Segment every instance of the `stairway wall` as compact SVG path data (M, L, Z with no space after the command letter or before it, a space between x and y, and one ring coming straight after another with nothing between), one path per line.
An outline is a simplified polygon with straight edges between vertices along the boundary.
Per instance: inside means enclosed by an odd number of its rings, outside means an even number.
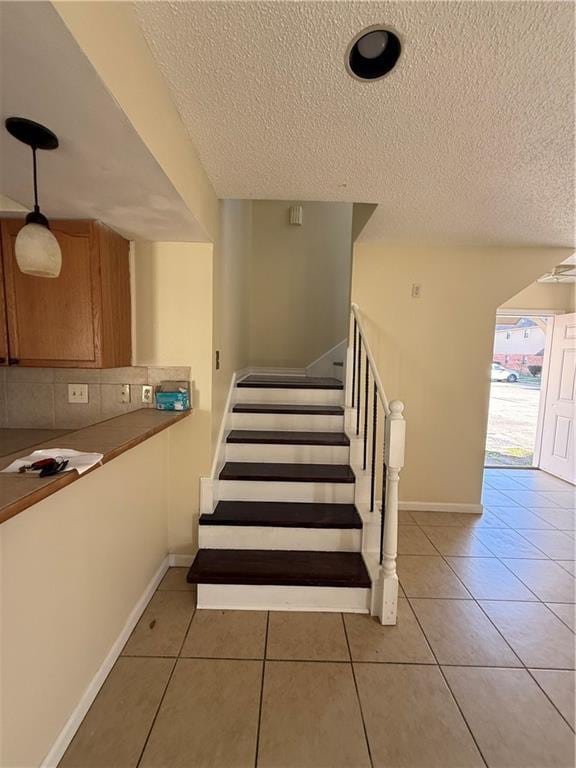
M251 365L276 367L305 368L347 336L350 290L352 222L352 203L303 202L303 226L289 225L289 201L260 201L253 202L253 240L249 278L249 356Z

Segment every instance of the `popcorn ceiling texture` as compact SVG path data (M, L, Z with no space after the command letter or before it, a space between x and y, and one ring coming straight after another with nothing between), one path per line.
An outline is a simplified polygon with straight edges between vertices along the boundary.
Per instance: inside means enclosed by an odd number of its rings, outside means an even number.
M409 236L476 243L568 246L574 243L573 198L573 4L551 2L325 2L140 2L134 5L146 37L168 83L177 106L219 196L225 197L380 203L361 236L366 240ZM344 62L348 42L363 27L382 22L398 31L405 47L398 66L386 79L371 83L357 82L346 73Z

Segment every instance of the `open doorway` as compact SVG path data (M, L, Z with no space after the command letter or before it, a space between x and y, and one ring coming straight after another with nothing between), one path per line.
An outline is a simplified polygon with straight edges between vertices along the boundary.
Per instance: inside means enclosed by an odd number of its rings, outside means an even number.
M542 374L546 359L547 327L552 318L538 315L514 315L503 313L497 315L491 371L491 388L485 458L485 465L491 467L533 467L538 465L539 426L541 422L541 402Z

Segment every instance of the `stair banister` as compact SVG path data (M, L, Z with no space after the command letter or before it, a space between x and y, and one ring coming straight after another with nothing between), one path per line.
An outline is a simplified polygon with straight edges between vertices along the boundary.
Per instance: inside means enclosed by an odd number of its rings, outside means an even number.
M351 425L359 438L363 421L363 446L361 468L367 470L367 445L369 432L372 439L370 462L370 485L369 502L365 499L371 513L375 511L376 449L378 434L383 436L384 461L382 479L382 503L379 542L379 565L377 581L373 585L374 594L372 602L373 612L378 615L382 624L395 624L397 616L398 582L396 567L398 532L398 486L400 473L404 465L406 423L403 415L404 405L400 400L388 400L370 347L364 330L361 312L357 304L351 304L351 315L353 339L351 346L351 370L348 375L348 385L346 391L346 403L354 415ZM368 414L369 384L370 374L373 380L371 425ZM364 373L364 400L362 409L362 372ZM382 406L383 418L378 419L378 403ZM365 369L362 371L362 353L365 357Z

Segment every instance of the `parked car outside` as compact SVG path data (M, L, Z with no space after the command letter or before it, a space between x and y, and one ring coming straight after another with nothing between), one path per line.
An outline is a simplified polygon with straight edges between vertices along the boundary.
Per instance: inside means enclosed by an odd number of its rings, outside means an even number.
M499 363L493 362L491 366L491 381L514 383L519 380L519 376L517 372L506 368Z

